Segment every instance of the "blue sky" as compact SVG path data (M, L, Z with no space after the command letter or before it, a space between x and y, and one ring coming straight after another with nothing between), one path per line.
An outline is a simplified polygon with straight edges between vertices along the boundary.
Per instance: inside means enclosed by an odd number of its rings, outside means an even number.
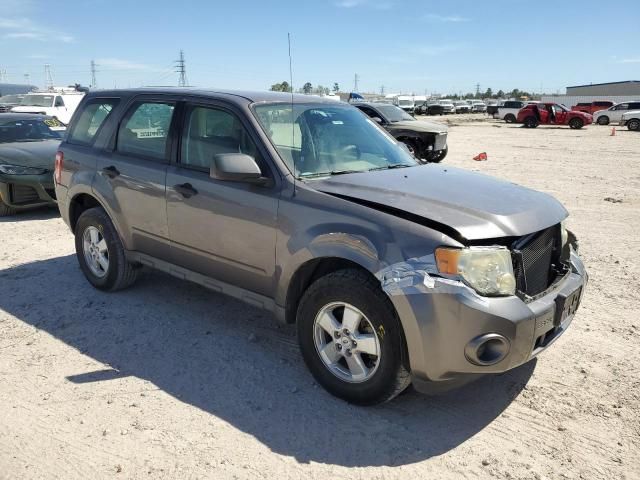
M50 62L55 84L90 83L90 62L93 58L98 65L98 87L134 87L144 85L176 85L178 76L173 70L180 48L185 52L188 79L191 85L239 89L267 89L271 84L288 79L287 32L291 32L293 43L294 85L299 88L304 82L329 86L338 81L343 90L353 89L355 72L359 75L360 91L379 91L384 84L386 92L452 93L473 91L478 82L481 89L564 91L566 85L640 79L640 50L636 36L640 28L640 1L561 0L317 0L313 1L243 0L227 1L97 0L54 2L38 0L0 0L0 71L6 70L5 80L22 83L28 73L32 84L44 85L44 64Z

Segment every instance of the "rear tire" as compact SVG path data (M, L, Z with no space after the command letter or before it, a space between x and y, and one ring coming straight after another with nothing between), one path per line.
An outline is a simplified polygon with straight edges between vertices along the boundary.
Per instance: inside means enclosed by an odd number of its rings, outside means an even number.
M1 198L0 200L0 217L9 216L16 214L16 210L3 202Z
M381 289L379 283L369 275L356 269L346 269L331 273L315 281L302 296L297 312L297 322L298 338L303 358L315 379L332 395L358 405L373 405L388 401L402 392L410 383L410 375L406 365L406 347L400 323L394 308L389 299Z
M516 121L516 117L512 114L509 114L505 115L504 119L506 123L515 123Z
M114 291L126 288L135 282L139 271L139 267L127 261L124 248L117 232L110 218L102 208L97 207L86 210L80 215L75 228L75 240L76 252L80 267L89 282L95 287L101 290Z
M528 116L530 117L525 118L524 122L524 126L527 128L536 128L539 124L537 119L533 116Z
M571 129L580 129L584 126L584 122L582 119L578 118L574 118L570 120L569 125Z
M640 120L636 119L632 119L627 122L627 124L628 130L635 131L639 131L640 129Z
M600 116L597 121L598 124L601 125L608 125L610 120L609 121L609 117L605 116Z

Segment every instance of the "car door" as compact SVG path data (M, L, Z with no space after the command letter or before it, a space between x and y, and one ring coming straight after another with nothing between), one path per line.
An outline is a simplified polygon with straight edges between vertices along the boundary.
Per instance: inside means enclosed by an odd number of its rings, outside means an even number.
M185 105L179 145L176 162L169 167L167 178L167 211L173 263L193 271L266 296L272 296L275 270L275 250L277 215L280 182L275 170L267 160L266 154L248 122L242 120L242 115L229 104L212 102L208 103L193 103ZM265 185L211 179L210 170L214 156L223 153L243 153L254 157L262 172L270 181Z
M553 105L553 106L555 121L554 123L558 125L564 125L567 121L567 112L561 107L557 105Z
M610 111L610 122L618 122L621 120L622 114L626 113L629 109L629 103L621 103L617 105Z
M167 221L165 192L167 169L169 162L169 141L173 118L177 103L176 99L162 96L138 96L130 102L115 131L111 149L102 153L97 162L97 175L94 181L107 198L117 223L123 231L133 250L160 258L167 258L169 254L169 237Z

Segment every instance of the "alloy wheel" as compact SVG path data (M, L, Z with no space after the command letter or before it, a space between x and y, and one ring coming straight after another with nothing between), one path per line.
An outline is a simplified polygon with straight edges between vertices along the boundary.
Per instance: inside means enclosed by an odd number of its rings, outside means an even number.
M109 265L109 253L106 241L102 233L94 226L88 226L83 233L83 252L86 263L92 273L98 278L102 278L107 274Z

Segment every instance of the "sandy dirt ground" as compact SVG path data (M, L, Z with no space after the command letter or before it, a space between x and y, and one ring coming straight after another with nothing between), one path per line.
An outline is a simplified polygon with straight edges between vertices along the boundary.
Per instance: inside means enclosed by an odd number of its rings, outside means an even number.
M640 479L640 234L640 134L623 130L610 137L611 127L591 126L580 131L548 127L530 130L470 115L450 117L450 153L444 163L494 175L555 195L572 213L568 225L576 234L591 278L586 297L569 331L538 359L501 376L487 377L462 389L435 398L409 391L390 403L374 408L358 408L331 397L316 385L300 359L293 327L278 326L267 314L194 285L148 270L133 288L112 295L90 288L78 268L71 234L53 210L1 219L0 223L0 479L202 478L357 479L497 478L514 479ZM475 163L471 158L485 150L488 161Z

